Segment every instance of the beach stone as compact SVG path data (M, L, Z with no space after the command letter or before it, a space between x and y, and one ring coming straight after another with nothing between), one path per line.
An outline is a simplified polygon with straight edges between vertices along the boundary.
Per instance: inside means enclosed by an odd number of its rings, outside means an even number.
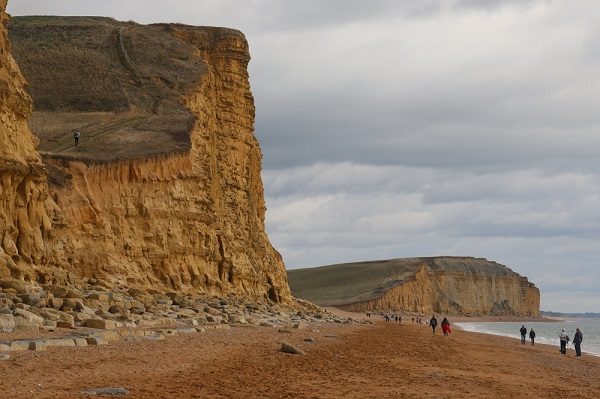
M116 328L116 324L115 322L111 320L101 319L89 319L85 321L85 326L90 328L103 329L112 330Z
M213 308L209 306L207 306L203 308L204 312L212 316L219 316L221 315L221 311L217 309Z
M12 311L10 307L9 306L5 304L6 305L0 306L0 314L8 314L12 315ZM13 306L14 304L10 305Z
M60 328L71 329L75 329L74 324L72 321L58 320L56 323L56 327Z
M28 349L34 351L46 351L46 346L47 348L46 342L45 342L42 340L37 340L29 342L29 345Z
M14 316L19 316L29 323L38 325L39 326L43 325L44 320L43 319L43 318L33 313L28 311L28 310L17 308L14 312Z
M191 309L182 309L178 311L177 312L177 317L180 318L191 318L196 317L197 313Z
M28 341L24 341L14 340L16 341L12 341L9 343L11 352L12 351L24 351L29 349L29 343Z
M108 293L102 292L92 292L94 293L90 293L86 298L88 299L101 301L105 302L109 301L110 297Z
M208 316L206 316L207 322L214 323L221 323L223 320L224 319L220 316L216 316L210 315Z
M305 353L300 349L290 344L284 342L281 346L281 351L285 353L296 354L300 355L304 355Z
M105 395L113 396L128 395L129 391L125 388L119 387L105 387L103 388L92 388L82 391L82 394L90 396Z
M237 315L231 315L228 320L230 323L239 324L245 324L247 323L245 318L243 316Z
M33 306L40 302L40 293L30 293L26 294L20 294L18 295L24 303L30 306Z
M48 307L50 307L54 309L59 310L61 309L64 303L64 300L61 298L49 298L47 302Z
M18 331L39 331L41 325L36 323L30 322L21 316L16 316L14 319L15 325L15 329ZM42 318L42 322L43 324L43 320Z
M46 342L47 346L58 347L72 347L77 346L72 338L55 338L53 339L48 339Z
M88 344L86 338L82 337L78 337L80 338L73 338L73 341L77 347L88 346Z
M14 317L12 314L0 314L0 332L12 332L14 331L16 327Z
M88 345L93 346L104 345L107 343L102 337L96 336L91 336L85 338Z

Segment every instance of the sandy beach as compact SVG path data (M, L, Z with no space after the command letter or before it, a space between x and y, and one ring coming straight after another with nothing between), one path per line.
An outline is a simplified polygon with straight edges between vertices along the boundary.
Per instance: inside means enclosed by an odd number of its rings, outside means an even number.
M600 358L589 356L576 358L572 350L567 357L560 356L557 347L521 345L518 340L456 330L450 337L432 335L429 327L408 323L399 324L376 321L373 325L309 324L283 333L274 328L260 327L241 327L168 337L162 341L119 341L103 347L50 348L45 352L14 352L10 360L0 362L0 398L80 398L84 389L102 387L123 387L129 390L128 398L509 398L517 397L538 398L597 398L600 391ZM302 347L306 355L293 355L280 352L281 341ZM305 342L305 338L313 338L315 342Z

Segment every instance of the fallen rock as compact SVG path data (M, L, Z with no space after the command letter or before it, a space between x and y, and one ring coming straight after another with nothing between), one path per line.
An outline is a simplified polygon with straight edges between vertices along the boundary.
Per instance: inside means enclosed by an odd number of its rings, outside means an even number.
M30 322L21 316L16 316L14 319L15 325L15 329L19 331L30 331L34 332L39 331L41 324L37 324L37 322ZM39 318L42 320L42 325L43 323L43 319Z
M90 328L101 329L105 329L112 330L116 328L116 324L115 322L111 320L99 319L89 319L85 321L85 326Z
M34 351L45 351L47 346L45 342L40 340L35 340L37 341L33 341L29 342L29 346L28 349Z
M293 354L304 355L305 353L300 349L290 344L286 343L282 343L281 350L281 352Z
M0 361L6 361L10 360L10 355L6 354L0 354Z
M0 332L12 332L14 331L16 327L14 319L14 316L11 314L0 314Z
M100 345L104 345L107 343L102 337L96 336L85 337L87 344L87 345L94 346Z
M56 322L56 327L61 328L69 329L73 329L75 328L74 323L69 321L60 320Z
M246 319L242 316L238 315L230 315L229 320L227 320L231 323L238 324L245 324L247 323Z
M100 395L110 395L114 396L123 395L128 395L129 392L128 389L120 387L106 387L104 388L92 388L82 391L83 395L95 396Z
M35 324L39 326L43 325L44 321L45 320L41 317L33 313L28 311L28 310L18 308L14 310L14 315L22 317L25 321L31 324Z
M317 341L313 338L309 337L310 338L305 338L304 341L306 342L310 342L312 343Z

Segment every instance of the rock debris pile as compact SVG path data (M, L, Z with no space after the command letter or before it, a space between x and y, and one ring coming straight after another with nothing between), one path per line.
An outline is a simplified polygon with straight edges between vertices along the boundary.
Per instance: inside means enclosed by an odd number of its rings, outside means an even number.
M109 289L105 287L92 285L81 289L71 287L52 285L38 287L10 279L0 281L0 330L7 339L0 339L0 353L23 350L45 351L49 346L76 346L101 345L114 340L125 339L162 339L171 334L204 332L208 329L225 329L238 326L251 326L284 329L299 328L302 323L318 322L331 323L356 323L353 319L340 317L318 308L301 302L291 307L267 301L256 302L234 296L224 297L208 297L185 295L175 292L159 293L130 289ZM23 334L33 338L22 339Z

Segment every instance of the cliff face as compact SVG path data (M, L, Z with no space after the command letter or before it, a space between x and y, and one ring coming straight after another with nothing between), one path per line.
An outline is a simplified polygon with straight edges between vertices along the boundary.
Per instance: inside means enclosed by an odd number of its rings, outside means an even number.
M254 107L246 69L249 59L248 43L240 32L227 29L164 25L145 27L136 25L129 30L129 40L158 37L172 48L180 49L179 58L169 65L184 64L192 79L180 84L142 63L143 56L131 51L129 55L135 74L129 74L131 81L116 110L102 101L103 113L70 108L66 100L59 113L47 112L37 119L52 118L51 130L63 123L67 126L86 126L110 119L92 138L82 133L82 146L89 139L88 153L80 155L79 148L60 146L43 157L51 173L50 200L47 208L41 205L46 198L45 176L26 124L32 103L22 90L24 81L10 56L5 30L3 34L3 60L11 69L6 72L9 97L3 104L3 123L8 128L5 140L14 142L2 156L3 165L17 165L2 168L3 218L11 222L2 232L4 253L31 257L29 264L38 265L33 277L40 283L79 283L94 279L108 286L133 287L163 291L171 290L219 295L233 294L287 303L291 298L282 258L269 242L264 226L265 208L261 176L261 151L253 133ZM154 120L186 120L179 127L189 124L182 151L176 146L160 151L139 152L156 136L149 133ZM103 25L100 40L112 40L119 37L108 32L117 21L78 18L67 30L93 30L97 24ZM103 155L100 163L89 158L95 148L117 152L123 145L131 150L122 159ZM164 110L179 101L186 115L178 109L175 117ZM105 57L108 66L102 71L111 71L115 55L111 53ZM48 98L43 86L36 85L33 91L41 96ZM127 80L127 65L121 65L120 78ZM53 209L52 229L50 223L44 209ZM164 128L159 143L173 135ZM31 31L24 40L35 40L35 30ZM40 60L25 56L24 63L34 63ZM106 135L124 140L116 143ZM145 118L144 126L134 124ZM23 70L36 70L30 64ZM123 119L128 130L122 130Z
M265 208L261 178L261 153L253 132L254 108L247 75L248 47L244 37L239 32L218 29L195 32L194 28L167 27L174 34L193 43L197 34L205 47L199 48L206 61L206 73L194 92L185 98L186 105L197 118L190 134L191 148L189 152L146 159L87 165L81 162L53 161L71 176L71 185L64 188L52 187L52 195L68 221L55 235L51 261L80 275L107 281L111 284L224 294L247 295L282 302L291 300L282 259L270 244L264 228Z
M48 198L46 183L46 172L36 148L37 141L28 129L27 120L32 111L31 99L23 89L25 81L11 54L10 44L7 37L6 25L8 17L5 12L7 0L0 0L0 178L0 277L10 277L35 281L36 277L32 265L42 263L44 252L44 236L50 228L50 222L44 204Z
M401 311L421 313L441 313L451 315L510 315L535 316L539 315L540 295L539 290L524 277L499 264L482 259L455 257L400 259L360 264L339 265L298 271L296 278L294 271L288 272L293 294L323 305L333 305L340 308L359 312L370 311ZM338 273L338 277L334 278L336 268L350 267L355 269L346 281L342 273ZM336 288L338 284L346 287L344 292ZM322 296L324 291L328 292L329 297ZM324 285L320 285L319 281L324 281Z

